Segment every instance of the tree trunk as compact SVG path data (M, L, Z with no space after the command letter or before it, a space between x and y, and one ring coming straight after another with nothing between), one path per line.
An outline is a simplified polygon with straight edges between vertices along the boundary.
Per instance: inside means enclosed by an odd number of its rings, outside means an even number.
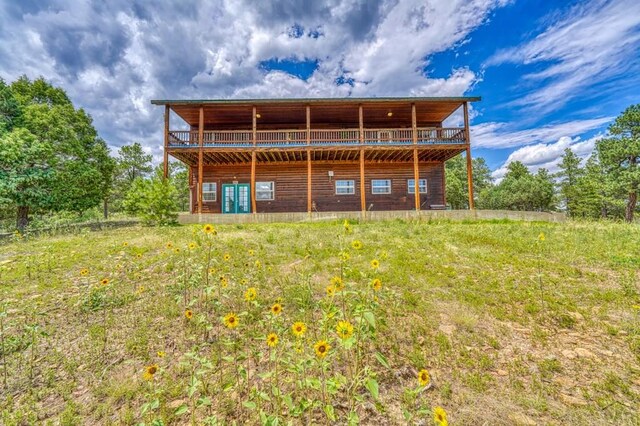
M633 191L629 193L629 195L628 200L625 211L625 220L630 223L633 222L635 209L636 209L637 199L637 195L638 195L637 191Z
M105 197L103 201L103 211L104 219L107 220L108 218L108 198Z
M19 231L23 232L26 227L28 226L29 220L29 207L27 206L18 206L17 211L17 220L16 225Z

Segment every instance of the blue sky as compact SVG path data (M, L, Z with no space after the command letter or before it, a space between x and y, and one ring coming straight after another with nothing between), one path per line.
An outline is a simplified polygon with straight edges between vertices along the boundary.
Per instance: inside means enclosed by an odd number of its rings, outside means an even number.
M0 76L10 82L23 73L32 78L41 76L66 89L75 103L91 113L98 131L114 151L120 146L139 140L158 161L161 157L162 110L149 104L149 99L204 98L391 96L447 96L478 95L484 99L472 107L472 141L474 155L483 155L499 180L510 161L521 160L534 171L543 166L553 171L565 147L586 158L613 118L628 106L640 102L640 2L636 0L587 0L577 1L527 0L338 0L253 2L248 0L157 2L118 0L103 2L83 0L0 0Z

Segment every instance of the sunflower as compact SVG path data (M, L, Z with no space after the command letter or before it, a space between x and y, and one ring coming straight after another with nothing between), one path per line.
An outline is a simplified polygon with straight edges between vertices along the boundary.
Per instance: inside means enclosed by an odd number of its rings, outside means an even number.
M279 303L275 303L271 308L271 312L275 315L279 315L282 311L282 305Z
M173 248L173 244L172 242L168 242L166 245L167 250L168 249L172 249Z
M372 259L370 263L372 268L374 269L378 269L380 265L379 261L376 259Z
M334 286L332 285L330 285L326 287L326 292L328 296L333 297L335 294L336 290Z
M545 234L541 232L538 237L538 240L542 242L543 241L545 241Z
M256 288L252 287L247 289L244 295L245 300L248 302L255 300L257 296L257 292Z
M130 244L128 242L123 242L123 247L126 247Z
M348 220L345 219L344 223L343 221L343 225L345 232L345 233L349 234L351 232L351 228L349 223Z
M164 358L166 354L164 351L159 351L158 350L157 355L159 358Z
M155 374L158 372L159 368L157 364L151 364L153 365L146 366L143 374L143 378L148 381L153 380Z
M423 386L427 386L430 382L430 376L427 370L423 369L418 372L418 380L420 385Z
M266 341L267 345L270 347L274 347L278 344L279 340L278 336L274 333L271 333L267 336Z
M371 283L371 286L374 291L380 291L382 288L382 283L380 279L379 278L375 278Z
M80 270L80 274L81 276L85 276L88 275L89 272L88 269L84 268Z
M174 250L175 253L180 253L181 249L180 251L180 248L176 247Z
M433 409L434 415L434 422L439 426L448 426L447 415L446 411L442 408L442 407L438 406Z
M353 333L353 327L351 323L347 321L339 321L336 327L336 331L338 335L341 339L346 339L350 337Z
M344 283L342 278L338 276L335 276L331 278L330 283L334 288L337 292L344 290Z
M217 272L216 268L211 267L210 269L209 267L209 273L211 274L215 274Z
M220 284L222 288L226 288L228 285L228 280L226 276L220 276Z
M314 346L315 354L316 352L317 357L322 358L326 356L329 351L331 347L327 341L323 340L319 340L321 341L316 342Z
M137 257L138 259L142 257L142 254L141 253L137 253L136 255L136 259Z
M356 250L359 250L363 248L363 243L359 240L354 240L351 244L352 248Z
M209 224L205 224L203 227L203 229L204 233L209 234L215 233L215 229L214 229L213 225Z
M231 258L230 254L226 253L223 256L224 261L229 261Z
M248 280L245 278L243 278L240 282L241 285L246 286L248 284Z
M189 320L191 320L193 316L193 314L192 310L188 309L186 309L184 314L186 319Z
M195 242L192 242L188 244L188 248L191 250L195 249L197 246Z
M255 264L256 269L261 269L262 265L260 261L258 259L257 261L256 259Z
M340 255L341 259L346 262L347 261L350 259L350 254L346 252L341 252Z
M228 313L224 318L224 325L229 328L234 328L238 326L239 320L236 314L234 313Z
M99 282L104 286L105 286L109 284L109 279L105 278L104 278Z
M307 328L305 324L302 322L296 322L292 325L292 329L293 333L296 337L300 337L304 336L305 333Z
M249 256L253 256L255 255L255 251L251 249L249 251L248 249L248 254Z

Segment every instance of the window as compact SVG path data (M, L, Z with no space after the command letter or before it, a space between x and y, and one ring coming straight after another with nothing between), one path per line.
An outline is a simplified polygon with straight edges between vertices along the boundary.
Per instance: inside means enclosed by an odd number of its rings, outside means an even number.
M374 194L390 194L391 192L391 180L389 179L385 179L383 180L372 180L371 183L371 193Z
M336 195L348 195L355 194L355 181L353 180L337 180L336 179L335 184Z
M256 182L256 200L274 200L274 182Z
M217 187L215 182L203 182L203 187L202 191L203 201L208 202L215 202L216 200L217 191Z
M427 180L425 179L419 179L419 192L422 193L427 193ZM413 179L408 179L408 193L410 194L414 194L415 192L415 180Z

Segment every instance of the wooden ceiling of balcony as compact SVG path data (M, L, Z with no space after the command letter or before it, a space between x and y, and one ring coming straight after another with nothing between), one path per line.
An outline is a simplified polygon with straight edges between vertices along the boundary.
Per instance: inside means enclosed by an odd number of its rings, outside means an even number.
M417 123L419 127L440 126L442 122L459 108L467 101L479 100L479 98L379 98L370 99L335 99L275 100L271 102L267 100L226 101L151 101L155 104L167 105L190 126L197 127L199 123L199 108L203 106L205 129L252 129L252 110L254 106L260 117L256 119L258 129L272 129L279 128L302 129L306 128L306 106L310 105L311 128L357 128L359 124L358 106L363 105L363 120L365 128L411 127L411 102L416 104Z

